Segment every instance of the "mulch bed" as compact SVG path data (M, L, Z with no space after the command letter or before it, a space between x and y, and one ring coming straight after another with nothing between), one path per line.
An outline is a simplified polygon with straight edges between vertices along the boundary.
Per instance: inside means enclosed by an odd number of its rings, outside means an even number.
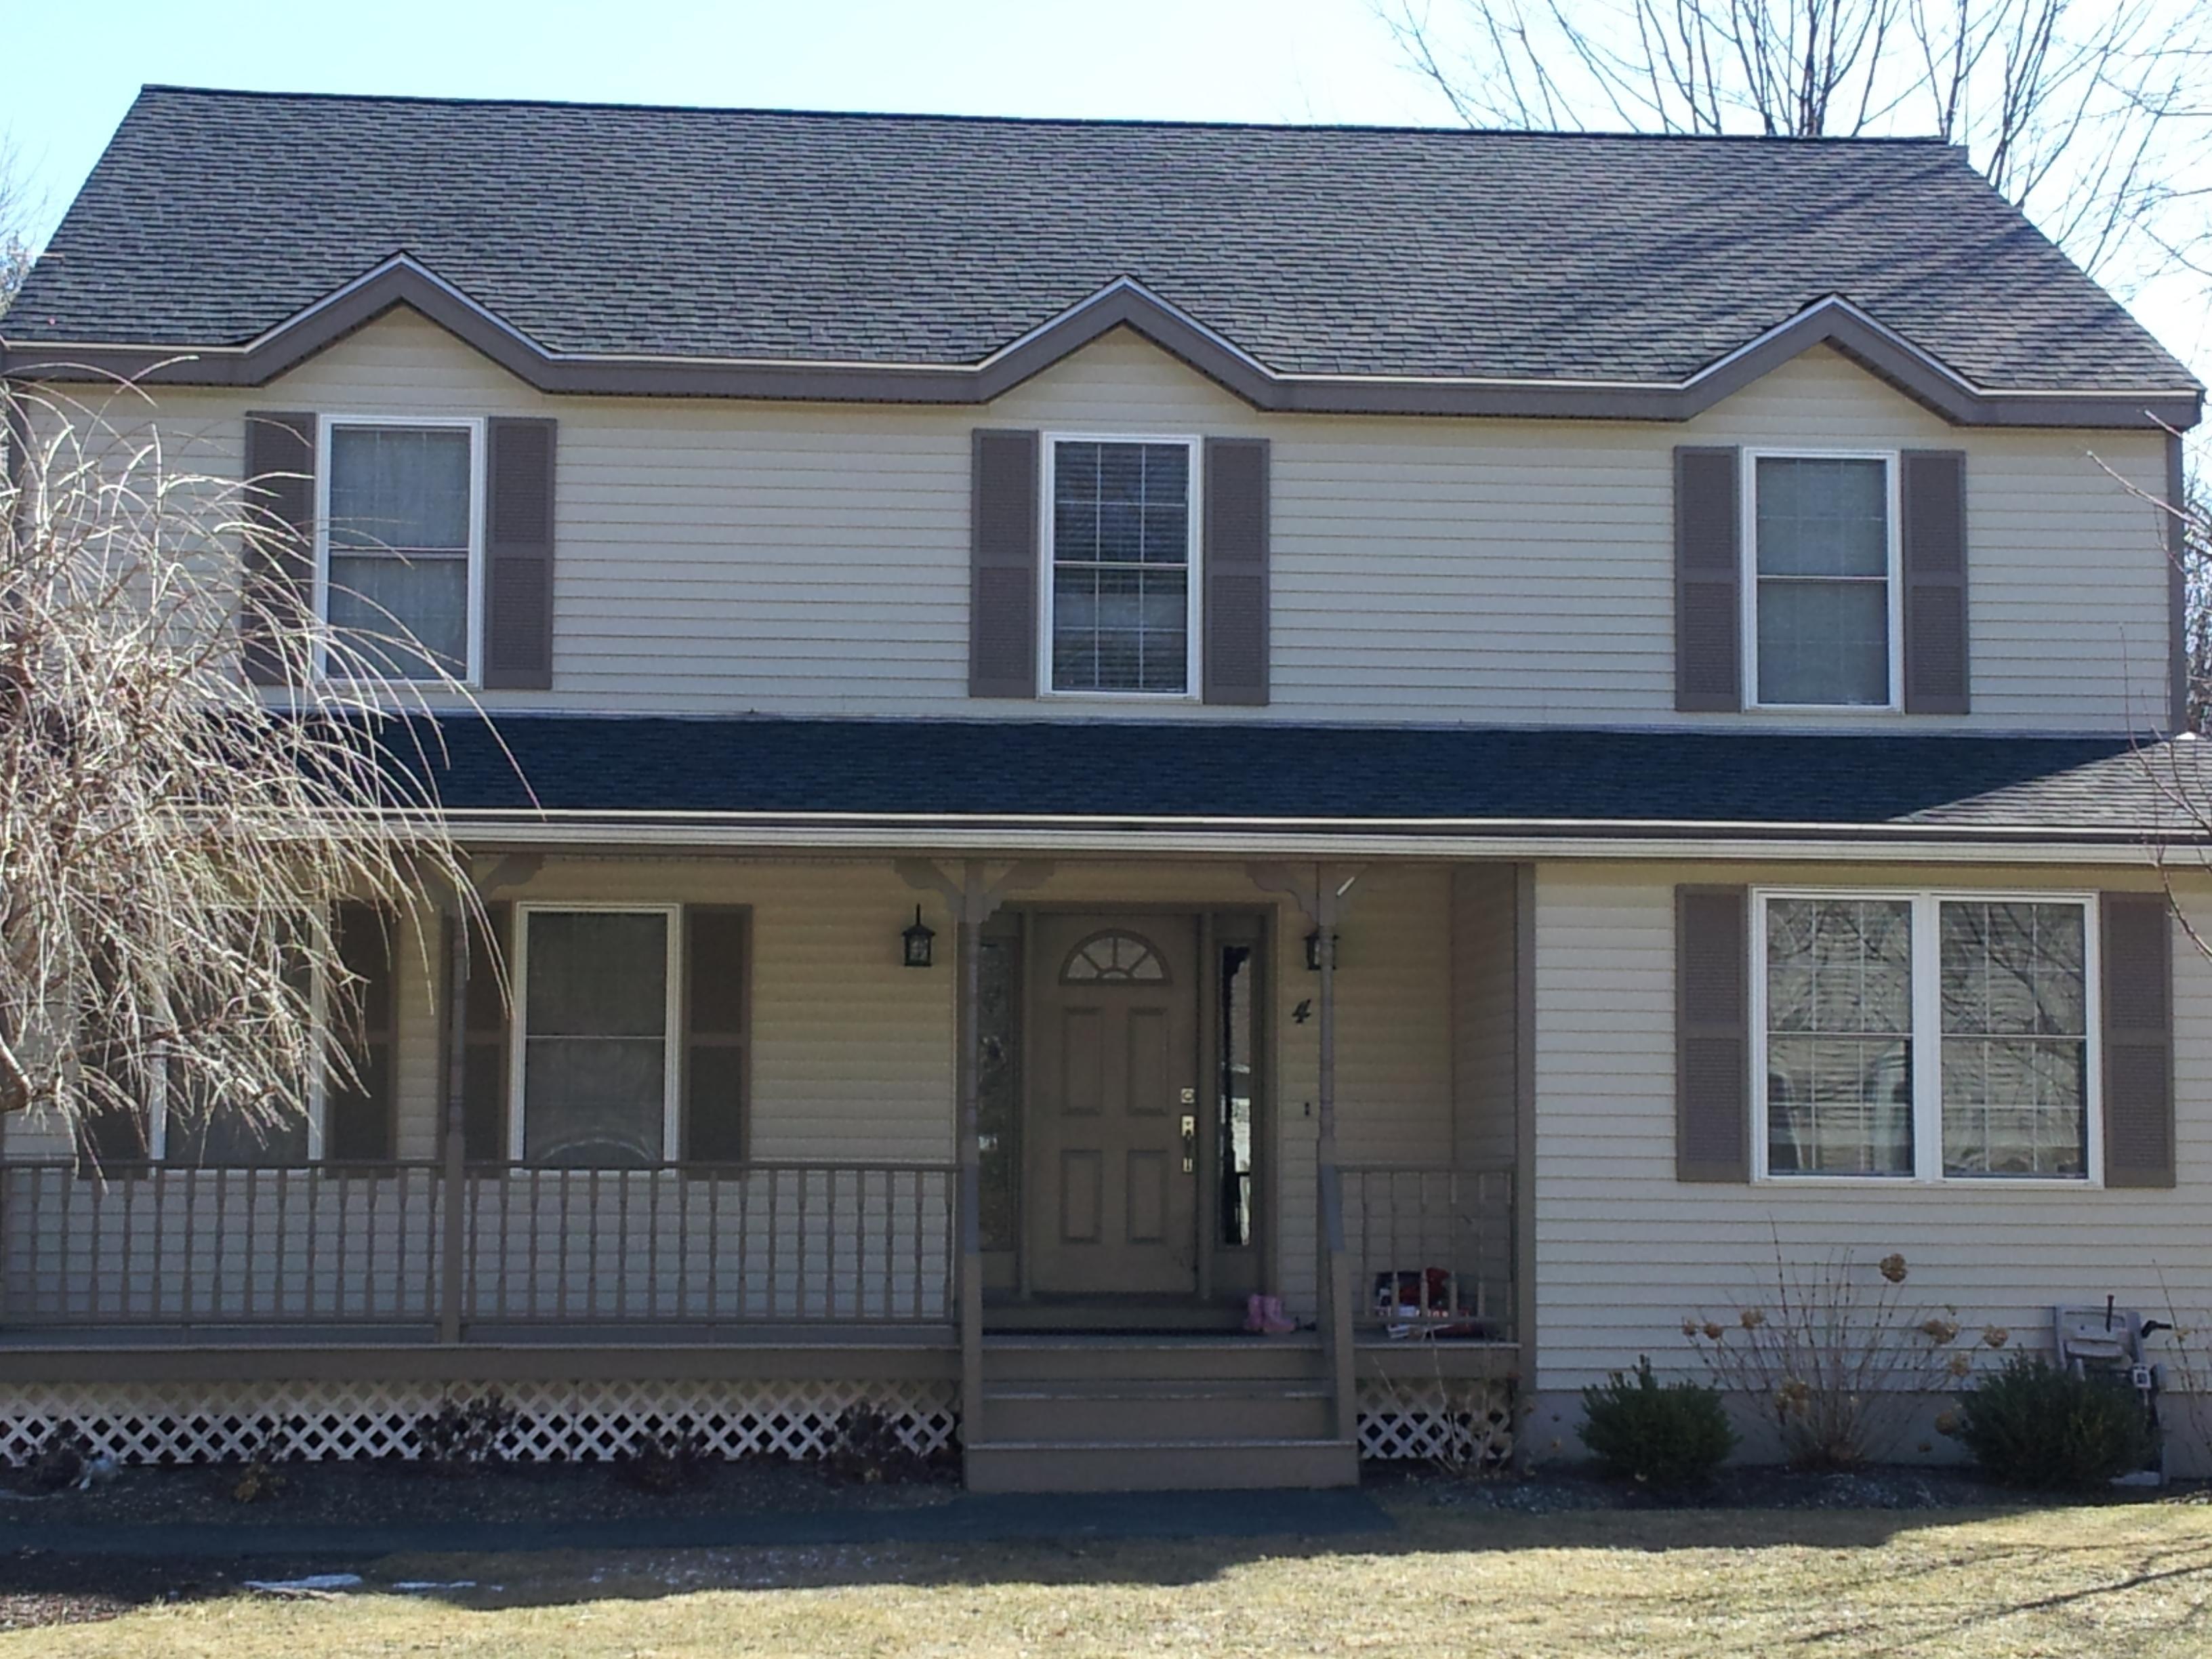
M957 1462L945 1465L932 1480L871 1484L832 1481L823 1465L762 1457L708 1463L698 1485L655 1492L627 1483L612 1464L532 1462L442 1471L427 1464L393 1460L276 1464L282 1489L248 1503L238 1500L242 1470L237 1464L127 1468L88 1490L0 1503L0 1521L37 1523L265 1523L364 1524L422 1522L563 1522L719 1515L942 1503L958 1491ZM0 1492L25 1490L15 1472L0 1472Z

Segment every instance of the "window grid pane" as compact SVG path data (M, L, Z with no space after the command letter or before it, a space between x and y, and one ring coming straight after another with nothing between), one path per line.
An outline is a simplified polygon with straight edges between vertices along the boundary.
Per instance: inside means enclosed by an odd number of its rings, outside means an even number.
M1763 457L1756 462L1753 494L1759 702L1770 705L1882 706L1890 701L1887 470L1881 459Z
M471 436L465 428L346 425L332 428L329 500L328 620L347 647L330 666L334 675L347 672L350 653L372 672L397 678L431 678L467 672Z
M1182 693L1188 687L1189 452L1180 444L1066 442L1054 445L1052 684L1055 690Z
M625 1167L658 1164L665 1157L667 917L659 912L530 912L525 1026L524 1125L526 1160L538 1164Z
M2074 902L1947 901L1941 906L1943 1160L1946 1176L2087 1177L2087 1005L2085 911Z
M1766 904L1766 1055L1768 1169L1773 1175L1862 1174L1909 1176L1913 1172L1911 907L1906 901L1776 898Z

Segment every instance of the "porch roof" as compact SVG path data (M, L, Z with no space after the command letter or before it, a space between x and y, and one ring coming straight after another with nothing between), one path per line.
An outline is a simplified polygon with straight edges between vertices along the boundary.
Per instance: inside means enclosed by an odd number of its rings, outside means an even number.
M1218 721L631 717L530 714L498 715L495 732L477 714L422 717L385 739L397 767L432 775L444 805L462 819L690 817L914 824L1059 823L1232 830L1260 825L1319 829L1706 835L1726 830L1872 835L2049 832L2071 840L2136 841L2150 833L2197 840L2212 812L2212 754L2197 739L1358 726Z

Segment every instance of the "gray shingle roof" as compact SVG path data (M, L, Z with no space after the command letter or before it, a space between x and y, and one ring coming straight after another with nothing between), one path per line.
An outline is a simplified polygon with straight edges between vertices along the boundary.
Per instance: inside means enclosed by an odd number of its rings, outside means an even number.
M2134 852L2154 828L2194 840L2197 822L2212 821L2212 742L2087 738L1807 734L1525 728L1318 726L1171 722L503 715L493 730L475 714L421 719L386 736L386 753L410 774L430 755L439 797L454 811L898 816L951 821L1060 817L1138 825L1202 821L1225 830L1263 821L1443 828L1455 823L1596 835L1662 826L1679 835L1734 825L1749 832L1816 830L1838 835L2037 836L2117 842Z
M4 324L10 338L216 345L246 342L402 252L554 352L970 364L1127 276L1280 373L1677 382L1831 294L1840 294L1978 386L2087 391L2189 386L2188 373L1983 181L1957 149L1931 142L1807 142L931 118L244 94L149 87L132 106Z

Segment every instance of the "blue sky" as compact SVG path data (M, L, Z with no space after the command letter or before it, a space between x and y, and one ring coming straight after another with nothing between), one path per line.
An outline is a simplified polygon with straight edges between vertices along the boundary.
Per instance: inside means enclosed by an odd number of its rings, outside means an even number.
M1105 7L1066 0L381 0L365 7L319 0L106 0L100 4L0 0L0 35L10 59L0 90L0 131L37 203L33 242L50 231L143 82L258 88L968 113L1418 124L1449 121L1442 100L1401 65L1393 42L1365 0L1115 0ZM2212 313L2198 289L2165 283L2140 296L2135 308L2166 343L2212 380Z

